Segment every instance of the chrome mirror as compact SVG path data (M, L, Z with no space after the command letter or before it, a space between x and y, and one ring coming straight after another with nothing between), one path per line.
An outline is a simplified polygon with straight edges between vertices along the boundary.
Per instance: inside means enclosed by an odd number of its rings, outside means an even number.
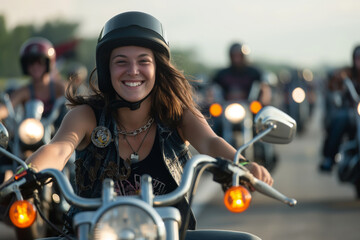
M296 121L288 115L282 111L274 107L270 106L266 106L258 112L258 113L255 117L255 127L256 133L258 133L269 128L271 126L273 129L267 135L263 136L261 140L265 142L273 143L278 144L285 144L291 142L295 136L296 132Z
M5 149L7 148L9 139L9 134L5 126L1 123L0 124L0 146Z

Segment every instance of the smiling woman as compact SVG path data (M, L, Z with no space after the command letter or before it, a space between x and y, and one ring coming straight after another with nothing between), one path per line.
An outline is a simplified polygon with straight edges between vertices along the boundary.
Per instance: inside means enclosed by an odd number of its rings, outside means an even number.
M234 159L236 150L223 139L215 134L193 100L193 89L183 73L172 65L170 58L170 50L163 26L154 16L141 12L125 12L117 15L106 22L100 34L96 49L96 79L94 72L90 76L92 92L88 96L76 95L72 88L76 83L70 82L67 92L67 96L71 109L64 119L59 130L51 142L32 155L26 162L38 170L49 168L62 169L72 152L76 150L76 176L77 194L82 197L92 198L101 197L102 183L105 178L111 178L115 185L115 192L119 195L130 195L139 194L140 190L139 180L143 174L151 175L154 195L161 195L172 192L180 183L184 166L191 156L189 145L190 143L199 153L227 159ZM273 180L268 171L263 167L255 163L249 163L245 166L258 178L271 185ZM185 197L181 202L175 205L180 211L182 219L186 219L185 215L190 207ZM191 214L190 222L183 221L182 229L195 229L195 217ZM72 225L70 219L82 209L72 207L68 214L69 220L68 225ZM244 234L252 239L252 235ZM241 156L242 161L247 161Z

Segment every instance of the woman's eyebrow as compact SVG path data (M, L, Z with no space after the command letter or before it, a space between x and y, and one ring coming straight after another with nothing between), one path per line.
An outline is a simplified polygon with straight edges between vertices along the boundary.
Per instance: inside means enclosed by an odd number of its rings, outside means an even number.
M114 59L118 57L126 58L126 55L118 54L112 57L112 59Z
M111 59L114 59L118 57L127 58L127 56L122 54L118 54L116 55ZM147 53L144 53L139 55L138 54L137 58L149 56L151 55Z

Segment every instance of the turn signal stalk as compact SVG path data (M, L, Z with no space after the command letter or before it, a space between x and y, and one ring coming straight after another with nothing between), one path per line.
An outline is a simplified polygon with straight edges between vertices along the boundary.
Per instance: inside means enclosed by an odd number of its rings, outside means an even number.
M249 206L252 198L250 193L245 187L241 186L233 186L226 191L224 198L224 203L228 210L235 213L239 213L245 211Z
M21 228L26 228L31 226L34 222L37 214L34 205L28 201L24 200L20 200L13 203L9 211L9 216L11 221L16 227Z

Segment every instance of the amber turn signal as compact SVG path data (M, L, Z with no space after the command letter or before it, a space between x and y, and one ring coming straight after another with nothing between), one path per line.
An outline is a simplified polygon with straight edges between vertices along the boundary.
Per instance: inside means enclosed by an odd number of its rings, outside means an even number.
M245 211L249 206L252 198L250 193L245 187L241 186L233 186L226 191L224 198L224 203L228 210L235 213L239 213Z
M34 222L37 214L34 205L28 201L24 200L20 200L13 203L9 211L10 220L16 227L21 228L26 228L31 226Z
M213 103L209 108L209 110L210 114L214 117L219 117L222 113L223 109L222 111L222 107L221 105L217 103Z
M262 104L258 101L252 101L250 104L250 110L253 114L257 114L262 108Z

